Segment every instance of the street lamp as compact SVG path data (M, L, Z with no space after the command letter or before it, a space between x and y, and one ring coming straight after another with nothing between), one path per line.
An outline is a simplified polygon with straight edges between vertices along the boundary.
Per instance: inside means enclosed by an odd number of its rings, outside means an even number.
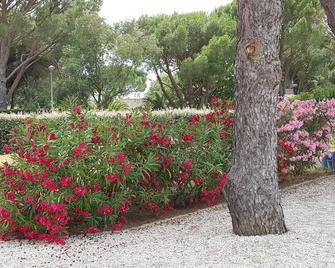
M56 67L54 65L50 65L48 68L50 72L50 84L51 100L51 111L54 112L54 98L53 94L54 96L53 91L53 78L52 73L55 69Z

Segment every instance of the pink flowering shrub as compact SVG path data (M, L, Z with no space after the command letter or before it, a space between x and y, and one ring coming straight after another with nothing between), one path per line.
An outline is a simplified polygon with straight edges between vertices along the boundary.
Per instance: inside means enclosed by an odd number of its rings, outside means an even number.
M45 121L28 118L24 126L14 129L10 137L11 144L5 146L4 151L16 153L15 165L5 164L0 170L0 233L3 240L8 240L10 235L62 244L73 229L85 229L87 233L94 233L109 227L114 231L118 230L126 223L126 215L129 210L146 209L158 214L165 213L176 207L191 203L204 202L210 205L214 204L227 179L226 172L229 166L229 160L231 153L231 137L232 115L229 111L232 107L231 103L221 102L213 100L216 110L204 115L194 115L189 118L157 117L145 114L129 114L112 118L106 118L83 114L79 106L74 108L65 120L49 119Z
M278 130L278 167L280 175L284 176L291 172L294 174L299 174L305 169L315 164L323 155L329 151L329 141L332 135L332 130L335 124L335 99L326 100L318 102L314 100L303 101L297 100L290 102L286 100L279 102L277 116Z

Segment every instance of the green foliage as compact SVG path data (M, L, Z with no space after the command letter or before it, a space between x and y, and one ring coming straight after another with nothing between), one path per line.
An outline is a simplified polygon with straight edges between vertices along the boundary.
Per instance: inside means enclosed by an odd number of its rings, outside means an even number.
M18 155L13 166L6 165L0 169L0 187L2 191L0 195L0 235L14 231L19 232L23 237L51 242L64 243L64 238L72 228L85 228L87 232L97 231L110 226L114 232L125 223L124 217L129 209L146 209L155 213L167 212L173 208L195 202L205 202L210 205L215 204L227 179L226 172L229 165L231 150L231 129L232 115L226 107L203 116L193 115L191 120L174 120L170 117L134 114L120 115L113 118L82 114L80 107L75 107L65 120L51 119L36 120L28 118L25 124L12 134L11 147Z
M114 100L109 104L108 109L110 111L122 111L129 110L129 107L127 103L121 100Z
M291 87L292 82L298 85L297 92L309 90L315 86L313 85L328 73L331 67L330 65L333 60L334 54L329 50L334 44L327 31L323 16L323 11L318 0L284 0L283 36L281 42L281 58L284 74L283 87Z
M314 99L320 101L320 100L329 99L334 99L335 97L335 84L327 84L329 85L318 86L313 89L310 91L302 92L297 95L293 97L293 99L306 100Z
M16 118L14 115L11 119L11 117L6 115L2 116L0 113L0 154L3 153L3 147L5 144L9 144L9 139L8 135L11 133L13 128L17 128L18 127L24 123L24 119L20 118Z

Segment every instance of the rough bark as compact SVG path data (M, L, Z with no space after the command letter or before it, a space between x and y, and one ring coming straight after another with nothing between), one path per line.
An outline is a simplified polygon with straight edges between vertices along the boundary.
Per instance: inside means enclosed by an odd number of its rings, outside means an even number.
M176 107L174 103L174 102L165 89L164 84L159 74L158 70L154 65L154 70L161 89L164 96L167 100L169 105L170 106L174 108Z
M238 0L238 41L236 61L236 89L235 96L236 100L235 129L235 149L232 167L229 176L229 180L226 191L228 204L232 220L234 234L243 235L255 235L278 234L286 232L283 212L280 202L276 157L276 151L277 137L275 120L277 99L281 78L281 66L279 58L279 45L282 15L282 0Z
M322 6L325 11L327 18L327 22L331 30L335 37L335 0L320 0L320 2Z
M184 108L184 102L185 102L183 94L176 81L170 68L170 65L167 59L165 58L164 57L164 61L166 69L165 71L167 74L170 80L172 86L179 100L179 102L180 108Z

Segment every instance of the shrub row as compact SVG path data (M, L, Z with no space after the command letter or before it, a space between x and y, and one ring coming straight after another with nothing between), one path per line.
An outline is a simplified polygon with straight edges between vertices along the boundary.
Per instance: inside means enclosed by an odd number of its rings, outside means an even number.
M4 145L9 143L8 135L13 128L21 126L25 121L28 117L33 117L37 119L50 119L63 121L67 117L67 113L42 113L38 114L34 113L7 113L13 110L6 110L5 114L1 109L0 114L0 154L4 152L2 149ZM169 110L159 111L154 111L152 114L153 117L159 117L185 120L189 119L192 115L197 114L201 115L210 112L209 110L183 109L173 109ZM120 115L125 115L127 112L120 112L98 111L93 111L88 114L91 116L95 116L105 118L106 120L109 118L114 118Z
M215 111L202 115L194 114L187 120L180 120L177 115L172 116L166 115L126 114L113 117L105 117L82 113L79 107L75 107L67 117L36 120L27 117L24 125L14 129L10 137L10 144L3 148L8 153L16 151L15 167L5 164L0 171L0 188L3 192L0 198L0 229L4 239L8 239L7 235L12 233L30 239L45 240L62 244L71 227L82 228L88 233L97 232L109 226L116 232L125 222L125 214L131 209L145 209L158 214L165 213L174 208L196 202L204 202L209 205L214 204L227 179L226 173L231 153L231 135L232 115L228 110L230 104L225 103Z
M10 137L10 144L3 147L7 153L16 152L15 166L5 165L0 170L0 231L4 239L8 239L8 234L14 233L30 239L45 240L62 244L73 226L84 229L88 233L97 232L109 226L116 232L125 222L125 214L132 209L145 209L158 214L165 213L174 208L193 203L204 202L210 205L214 204L227 179L226 173L230 166L230 158L232 150L232 133L233 115L230 111L234 107L229 103L214 98L212 103L216 109L198 114L191 112L148 114L83 114L79 107L75 107L67 116L60 115L39 119L26 118L24 124L14 129ZM278 168L280 175L284 176L291 172L296 174L318 161L318 158L329 150L329 141L335 122L335 99L320 102L312 101L283 101L278 104Z

